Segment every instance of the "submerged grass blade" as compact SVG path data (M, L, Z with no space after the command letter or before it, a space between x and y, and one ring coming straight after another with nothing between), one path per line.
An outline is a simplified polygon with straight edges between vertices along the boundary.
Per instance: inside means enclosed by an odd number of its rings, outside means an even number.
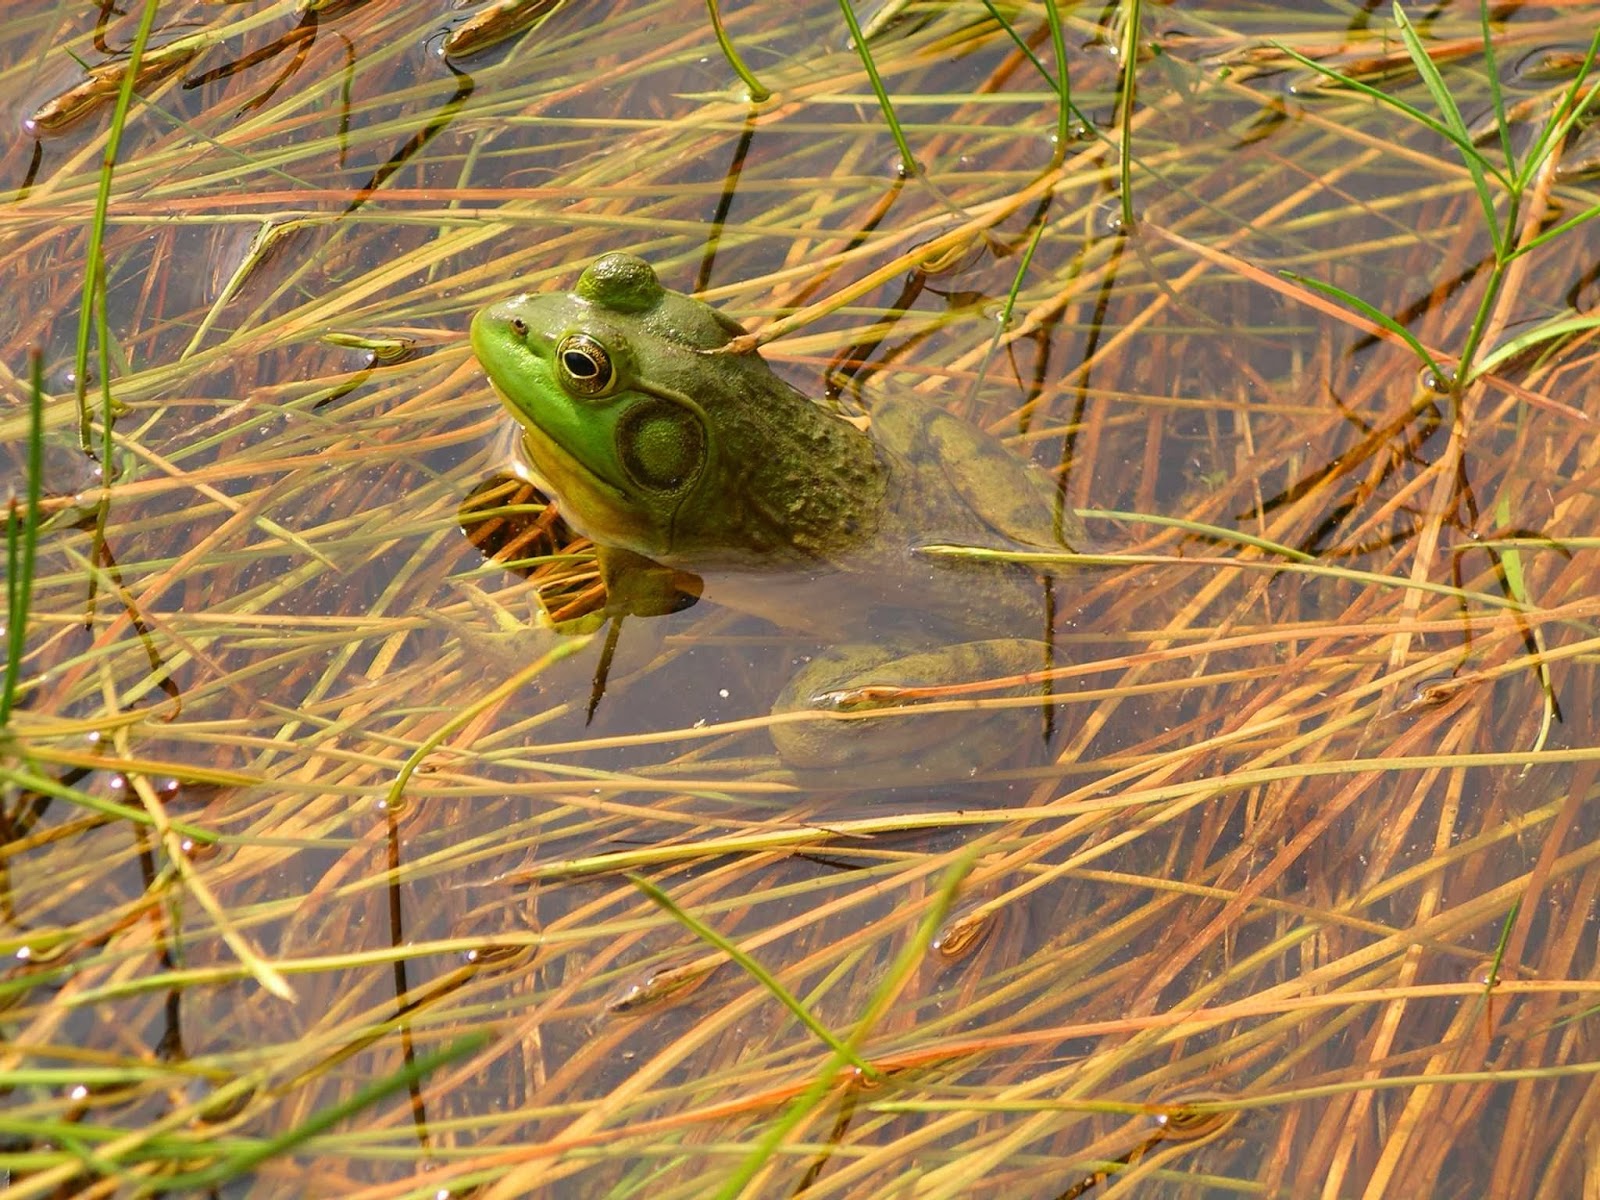
M84 792L30 771L0 766L0 782L5 782L23 791L64 801L105 816L154 828L158 822L143 810ZM210 844L218 840L216 834L187 822L174 821L169 824L169 828L199 842Z
M919 177L921 172L896 115L872 53L849 0L839 0L840 7L863 66L900 155L902 172L908 176Z
M1135 227L1135 214L1132 198L1131 170L1132 166L1132 127L1136 94L1140 27L1142 22L1141 0L1124 0L1124 35L1122 47L1123 62L1118 108L1119 168L1119 199L1123 231L1131 233Z
M1542 628L1531 628L1525 633L1535 657L1535 665L1540 681L1543 713L1539 730L1533 741L1532 750L1536 753L1545 747L1557 711L1556 692L1547 657L1548 650ZM1507 592L1511 598L1531 607L1533 602L1525 574L1520 550L1514 546L1502 549L1498 556ZM1496 507L1496 518L1504 528L1514 524L1509 497L1503 495ZM1532 768L1531 759L1523 773Z
M386 803L392 811L398 806L410 779L427 755L447 737L486 709L521 688L552 665L584 649L596 635L565 637L532 664L492 690L480 699L467 706L421 742L403 764L386 796Z
M1004 550L977 546L949 544L928 544L916 548L916 554L937 558L958 558L976 561L1028 563L1039 565L1177 565L1302 574L1335 578L1392 589L1417 590L1460 600L1474 601L1486 607L1517 612L1539 612L1538 608L1515 599L1465 589L1426 580L1415 580L1315 561L1279 562L1230 558L1190 558L1167 555L1115 554L1090 554Z
M1484 978L1485 995L1492 992L1500 980L1505 955L1523 902L1520 898L1513 903L1503 919L1500 932Z

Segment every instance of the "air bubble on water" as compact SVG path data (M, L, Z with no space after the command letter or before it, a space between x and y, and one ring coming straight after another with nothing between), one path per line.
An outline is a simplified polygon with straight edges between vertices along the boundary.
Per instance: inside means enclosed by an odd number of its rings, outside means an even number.
M1454 380L1448 373L1440 374L1431 367L1424 367L1419 374L1419 385L1426 391L1440 395L1449 395L1454 385Z
M914 159L909 164L903 159L897 156L890 160L889 167L895 178L903 180L913 177L918 173L918 166Z
M1093 214L1093 223L1094 231L1101 236L1118 237L1125 236L1130 231L1125 221L1121 197L1111 195L1097 205Z
M179 850L189 861L202 862L215 858L220 852L221 848L217 843L202 841L185 835L179 842Z

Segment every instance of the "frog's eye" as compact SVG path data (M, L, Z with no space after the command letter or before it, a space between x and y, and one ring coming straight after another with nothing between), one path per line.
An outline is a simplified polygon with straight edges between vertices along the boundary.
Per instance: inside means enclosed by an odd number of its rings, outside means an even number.
M555 359L558 378L562 386L572 394L585 397L603 396L611 390L616 378L610 355L600 343L588 335L579 333L566 336L557 347Z

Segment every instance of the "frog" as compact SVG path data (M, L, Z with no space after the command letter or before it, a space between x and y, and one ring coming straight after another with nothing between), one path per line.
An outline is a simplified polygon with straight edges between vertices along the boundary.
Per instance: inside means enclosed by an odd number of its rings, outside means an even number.
M899 763L914 777L970 775L1016 746L1019 729L1049 729L1051 634L1055 577L1020 563L927 553L935 544L1071 553L1086 542L1080 515L1061 502L1053 476L1012 453L1000 440L916 391L883 389L858 412L810 397L774 372L743 326L713 305L666 287L645 258L618 250L590 262L570 291L524 292L484 307L470 321L474 356L521 432L521 451L569 525L594 543L609 619L661 615L703 598L816 640L822 648L798 666L774 702L770 734L781 761L796 770L857 771ZM995 695L1034 697L1038 702L996 707ZM943 712L918 712L939 699Z

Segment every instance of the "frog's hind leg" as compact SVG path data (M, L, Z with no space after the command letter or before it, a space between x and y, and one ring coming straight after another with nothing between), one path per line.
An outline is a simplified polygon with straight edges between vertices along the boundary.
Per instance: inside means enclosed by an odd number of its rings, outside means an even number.
M927 648L847 644L817 655L793 677L772 708L775 715L808 713L809 719L777 721L770 730L780 756L792 767L847 769L858 766L875 774L894 767L894 774L939 781L968 776L1017 750L1027 738L1045 739L1051 726L1045 712L1052 691L1043 673L1051 662L1045 643L1018 639L993 639Z

